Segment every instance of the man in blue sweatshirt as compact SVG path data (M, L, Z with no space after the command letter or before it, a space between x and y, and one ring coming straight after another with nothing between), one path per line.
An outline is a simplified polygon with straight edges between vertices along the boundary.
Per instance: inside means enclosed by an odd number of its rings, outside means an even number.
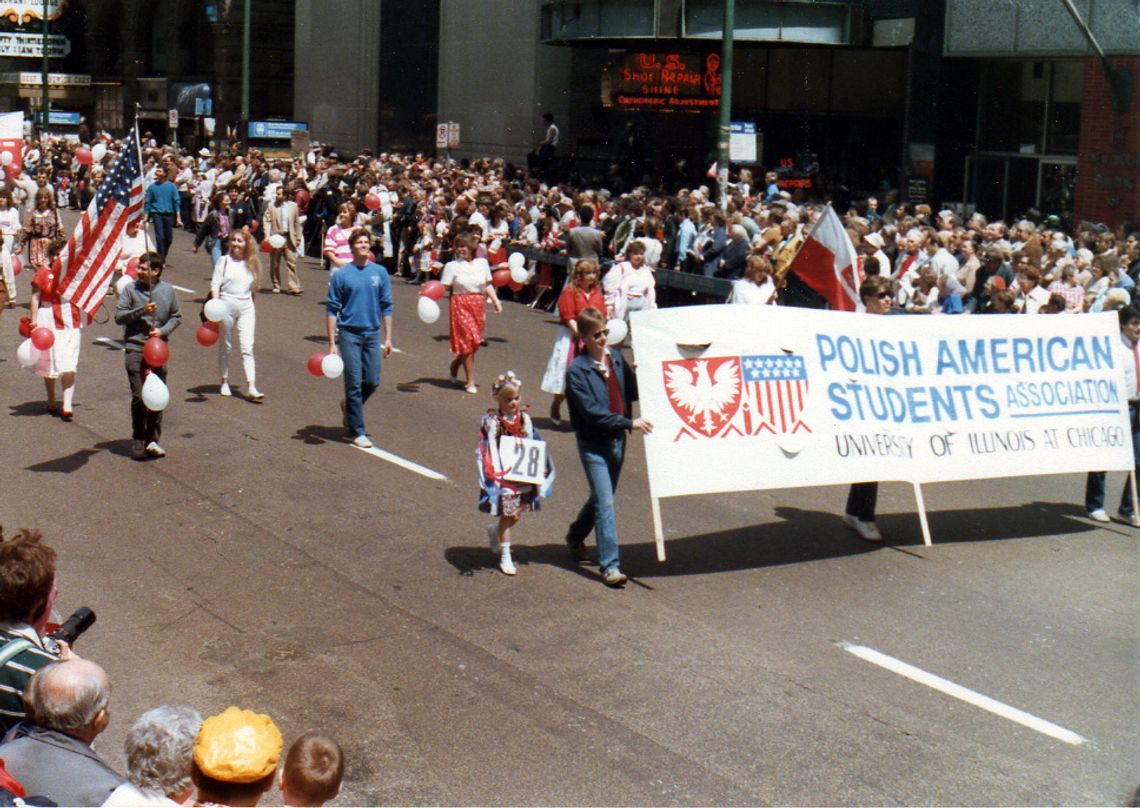
M349 238L353 259L332 276L326 298L327 328L330 354L340 354L344 364L344 423L354 446L365 449L373 447L364 427L363 405L379 386L381 365L381 350L380 331L383 324L383 357L389 357L392 351L393 305L388 272L370 259L371 236L365 228L355 228Z
M160 165L155 170L153 183L146 189L145 202L145 214L154 227L156 252L165 258L169 250L173 236L173 228L182 226L180 214L181 203L177 187L167 180L167 170Z

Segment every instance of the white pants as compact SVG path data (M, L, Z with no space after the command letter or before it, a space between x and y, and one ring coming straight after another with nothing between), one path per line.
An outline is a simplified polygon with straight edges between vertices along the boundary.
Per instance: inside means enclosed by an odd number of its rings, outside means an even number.
M7 289L9 301L14 302L17 297L16 282L12 267L11 258L12 252L14 245L14 236L7 235L3 237L2 248L0 251L0 264L2 264L2 280Z
M253 351L256 322L255 306L252 300L236 300L223 297L221 299L226 305L226 312L220 322L219 359L220 378L227 379L229 374L228 362L232 346L232 334L236 323L239 334L239 345L243 367L247 383L252 386L256 381L255 360Z

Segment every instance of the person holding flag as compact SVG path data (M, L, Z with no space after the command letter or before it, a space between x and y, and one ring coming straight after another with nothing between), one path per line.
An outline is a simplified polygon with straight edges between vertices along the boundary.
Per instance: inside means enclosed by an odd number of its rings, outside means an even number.
M853 244L837 214L829 204L788 264L787 271L792 272L805 284L824 298L831 309L841 311L859 311L863 308L860 296L860 290L864 275Z

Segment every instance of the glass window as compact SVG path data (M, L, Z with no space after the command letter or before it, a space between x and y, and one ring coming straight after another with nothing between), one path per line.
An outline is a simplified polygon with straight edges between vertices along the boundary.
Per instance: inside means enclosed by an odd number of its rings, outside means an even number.
M1050 109L1047 124L1047 138L1046 151L1050 154L1076 154L1077 150L1080 124L1080 107L1083 76L1083 63L1075 60L1054 62L1050 99Z

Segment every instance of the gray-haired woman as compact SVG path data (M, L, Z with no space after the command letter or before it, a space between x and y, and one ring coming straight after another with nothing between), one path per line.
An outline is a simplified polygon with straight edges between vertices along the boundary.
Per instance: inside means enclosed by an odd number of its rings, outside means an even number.
M200 714L192 708L177 706L161 706L143 713L132 726L125 742L125 750L127 758L128 781L116 788L103 806L179 805L188 800L193 791L191 776L194 743L203 720Z

